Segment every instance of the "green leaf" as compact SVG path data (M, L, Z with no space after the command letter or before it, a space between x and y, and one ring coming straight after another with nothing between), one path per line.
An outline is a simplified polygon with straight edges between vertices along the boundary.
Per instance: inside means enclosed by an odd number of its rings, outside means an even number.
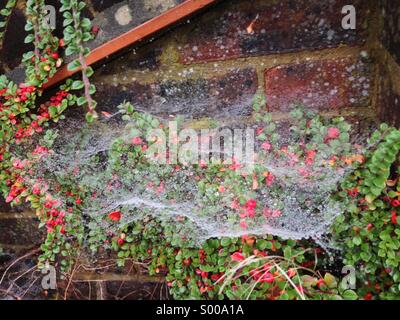
M89 93L91 95L95 94L96 93L96 89L95 85L91 84L90 86Z
M352 290L346 290L342 295L345 300L357 300L358 298L358 297L357 293Z
M85 71L85 74L88 76L86 77L91 77L94 73L93 68L89 67L87 67Z
M63 24L64 27L68 26L73 23L73 19L64 19Z
M335 277L329 273L326 273L324 277L324 281L328 287L332 289L332 288L336 288L337 286L337 282Z
M82 106L83 105L87 103L85 102L87 102L85 97L79 97L77 100L77 104L78 106Z
M90 29L91 27L91 23L90 19L86 18L84 18L83 20L82 18L81 25L82 27L86 29Z
M73 71L79 68L80 66L81 68L81 65L79 61L77 60L76 60L72 61L72 62L68 64L68 69L69 71Z
M354 237L353 239L353 243L357 246L361 245L362 241L362 240L361 238L357 236L358 237Z
M78 52L77 48L75 46L71 45L69 46L68 46L65 52L66 56L69 56L74 54Z
M79 80L77 80L73 82L71 88L73 90L79 90L83 88L84 86L84 85L83 81Z
M25 37L24 43L30 43L34 41L34 35L32 34L28 34L30 35L26 36L26 39Z
M88 123L92 123L94 120L98 118L98 116L96 112L92 111L90 113L89 111L86 115L86 119Z

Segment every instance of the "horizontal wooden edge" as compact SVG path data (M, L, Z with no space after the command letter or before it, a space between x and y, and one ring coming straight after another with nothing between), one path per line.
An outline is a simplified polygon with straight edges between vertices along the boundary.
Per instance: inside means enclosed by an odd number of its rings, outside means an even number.
M89 273L82 272L74 274L72 281L75 282L97 282L101 281L112 282L128 282L149 283L162 283L166 282L165 277L159 276L151 276L144 274L128 274L106 273Z
M36 219L37 217L34 211L25 211L21 212L0 212L0 222L1 220L20 219Z

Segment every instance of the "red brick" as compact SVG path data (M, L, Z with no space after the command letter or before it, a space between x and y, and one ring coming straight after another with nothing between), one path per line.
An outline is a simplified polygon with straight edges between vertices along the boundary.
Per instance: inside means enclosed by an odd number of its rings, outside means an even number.
M286 111L290 110L292 104L300 103L312 108L325 110L335 108L339 108L357 106L368 106L370 97L370 81L369 66L360 61L355 61L351 59L337 59L333 60L329 60L296 64L282 65L265 71L265 87L268 104L272 111Z
M187 42L180 45L181 62L187 64L199 62L268 54L298 51L308 49L317 49L335 47L342 44L357 45L365 42L366 38L365 22L368 8L366 1L358 0L350 1L357 8L357 30L344 30L341 25L342 17L341 10L343 6L349 4L348 0L282 0L276 1L242 0L240 1L225 1L201 18L190 25L187 32ZM253 31L250 35L246 28L254 21Z

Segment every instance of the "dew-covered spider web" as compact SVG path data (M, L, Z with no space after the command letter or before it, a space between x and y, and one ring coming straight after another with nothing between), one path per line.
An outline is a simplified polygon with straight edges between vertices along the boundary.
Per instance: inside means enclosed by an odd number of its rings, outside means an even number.
M133 136L137 135L136 122L116 120L119 116L93 124L87 124L83 121L62 120L53 130L54 142L50 152L38 162L34 169L34 179L46 184L49 191L58 190L58 185L66 183L78 186L87 193L82 214L89 228L101 228L107 235L135 222L156 219L165 227L165 236L183 240L189 245L195 246L210 238L221 237L236 237L244 235L274 235L289 239L321 238L335 218L343 212L343 205L332 196L338 191L340 183L352 167L334 165L331 154L317 153L306 166L304 159L279 157L273 152L265 152L266 147L259 142L255 143L256 162L251 171L237 170L234 164L223 166L219 164L155 164L139 156L136 150L146 144L145 138L139 143L132 143ZM282 150L291 145L298 145L300 140L289 134L291 129L277 126L276 131L282 133L276 143ZM110 221L109 214L116 211L121 212L121 221ZM346 153L351 154L360 153L360 149L353 149L354 144L348 143ZM63 193L56 196L63 198ZM285 153L290 154L290 149Z

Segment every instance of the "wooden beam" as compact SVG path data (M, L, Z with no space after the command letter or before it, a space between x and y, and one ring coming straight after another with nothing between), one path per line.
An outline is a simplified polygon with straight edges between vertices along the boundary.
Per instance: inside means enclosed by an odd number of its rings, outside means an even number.
M176 23L198 11L218 1L219 0L187 0L182 3L152 19L109 41L92 50L86 59L88 65L91 65L102 60L119 51L144 39ZM62 81L80 71L80 69L69 71L66 64L42 87L48 88Z
M83 272L77 272L73 277L73 282L95 282L104 281L127 282L150 283L165 283L166 281L165 277L161 276L151 276L144 274L128 274L106 273L99 274L95 273Z

